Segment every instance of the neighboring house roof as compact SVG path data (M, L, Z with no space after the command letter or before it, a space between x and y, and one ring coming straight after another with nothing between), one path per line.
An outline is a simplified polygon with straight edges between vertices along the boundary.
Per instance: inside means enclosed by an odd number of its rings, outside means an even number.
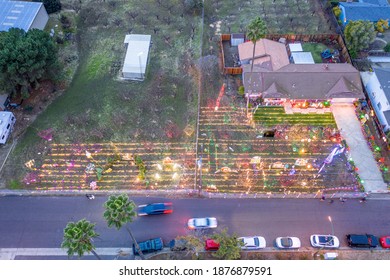
M359 0L360 3L364 3L376 5L383 6L389 6L388 0Z
M250 65L243 65L244 75L244 86L247 92L262 92L264 98L278 98L301 99L321 99L319 100L334 98L364 98L362 86L360 78L359 71L349 64L290 64L276 71L265 71L260 67L254 66L253 73L250 72Z
M7 31L11 28L19 28L28 31L30 28L42 5L42 3L34 2L14 1L0 0L0 7L1 5L0 14L0 31Z
M369 3L361 3L351 2L353 3L339 2L339 6L343 7L345 11L345 17L347 21L366 20L374 22L380 19L390 19L390 6L384 6L376 5Z
M390 68L378 68L374 67L373 69L381 86L381 87L384 92L386 97L390 104Z
M261 39L256 42L254 65L258 65L271 71L277 70L289 64L289 61L286 48L284 44L267 39ZM249 41L242 44L238 45L238 49L239 57L241 61L252 60L253 54L253 42Z

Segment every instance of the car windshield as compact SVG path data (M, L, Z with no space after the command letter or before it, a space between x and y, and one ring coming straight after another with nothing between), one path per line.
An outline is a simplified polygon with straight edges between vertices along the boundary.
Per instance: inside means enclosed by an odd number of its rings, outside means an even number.
M286 247L290 247L292 246L292 242L291 238L282 238L281 241L282 246Z
M319 236L319 244L324 245L334 245L334 241L333 237L329 236Z
M390 245L390 237L386 238L385 239L385 243L388 245Z
M257 248L259 245L259 240L256 236L254 239L254 244Z

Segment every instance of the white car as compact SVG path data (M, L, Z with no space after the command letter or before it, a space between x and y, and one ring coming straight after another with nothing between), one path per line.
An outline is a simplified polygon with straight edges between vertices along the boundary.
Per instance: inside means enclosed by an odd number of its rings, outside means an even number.
M299 238L295 237L277 237L276 240L276 246L281 249L296 249L301 247L301 242Z
M340 245L339 239L335 236L331 235L325 235L315 234L310 236L310 242L313 247L320 248L338 248Z
M266 242L264 237L258 236L254 236L250 237L239 237L238 240L242 242L241 249L244 250L252 250L261 249L266 247Z
M203 218L193 218L189 219L187 224L189 229L199 229L216 228L217 226L217 219L214 217L207 217Z

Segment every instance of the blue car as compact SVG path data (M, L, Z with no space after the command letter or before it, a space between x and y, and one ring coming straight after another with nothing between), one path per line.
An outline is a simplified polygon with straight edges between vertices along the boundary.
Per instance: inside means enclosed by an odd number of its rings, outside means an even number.
M138 243L139 247L139 248L142 252L143 253L149 253L158 251L163 249L163 242L162 238L153 238L155 239L151 239L141 242ZM139 255L139 251L136 248L134 243L132 246L134 255Z
M168 202L169 203L155 203L143 205L139 205L138 208L138 215L141 216L152 215L169 214L173 212L173 210L172 203Z

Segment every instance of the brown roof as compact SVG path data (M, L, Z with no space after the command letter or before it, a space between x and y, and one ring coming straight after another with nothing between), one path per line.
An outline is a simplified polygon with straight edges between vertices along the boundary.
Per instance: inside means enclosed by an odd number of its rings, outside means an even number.
M254 65L260 65L265 68L274 71L279 69L289 64L289 60L286 48L284 44L272 40L266 39L261 39L256 43L255 54L255 58ZM238 51L240 60L242 64L251 63L253 55L253 42L249 41L238 45Z
M250 73L250 65L243 65L243 75L244 85L246 92L259 93L263 93L263 97L268 98L310 99L348 98L364 98L359 71L349 64L290 64L276 71L267 71L263 68L254 66L253 73Z

